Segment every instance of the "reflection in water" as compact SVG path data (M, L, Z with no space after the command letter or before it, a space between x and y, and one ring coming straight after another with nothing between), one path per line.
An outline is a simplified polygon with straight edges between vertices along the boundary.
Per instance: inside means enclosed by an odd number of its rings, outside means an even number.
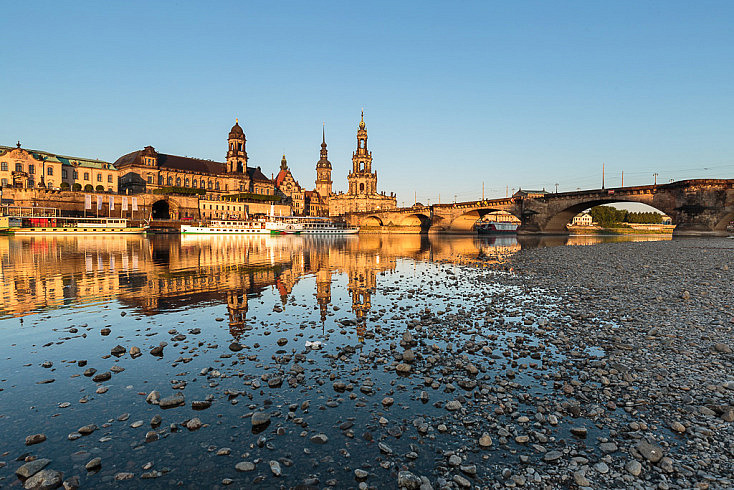
M133 236L78 237L0 237L0 290L3 298L0 316L21 316L44 310L115 299L145 315L178 310L201 304L227 304L231 331L237 337L246 329L248 298L258 297L266 288L277 288L284 308L293 288L302 277L313 275L316 279L315 300L323 321L329 310L331 299L332 273L346 274L355 321L363 323L371 307L371 297L375 290L378 274L394 271L398 259L463 263L479 259L488 262L502 262L522 248L564 245L583 245L611 241L670 238L661 236L558 236L438 237L422 235L365 235L357 237L186 236L148 238Z

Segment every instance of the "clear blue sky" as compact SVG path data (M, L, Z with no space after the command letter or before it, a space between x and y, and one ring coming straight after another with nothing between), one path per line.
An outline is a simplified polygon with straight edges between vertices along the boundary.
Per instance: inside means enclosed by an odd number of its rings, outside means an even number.
M619 185L622 170L627 185L652 183L655 171L659 182L696 177L734 177L734 2L623 1L521 2L6 2L3 7L2 74L0 78L0 144L14 144L19 138L24 147L113 161L123 154L152 144L158 151L224 161L228 131L238 116L246 134L250 162L269 175L277 171L283 151L299 183L312 189L324 120L335 189L345 191L360 111L363 107L380 190L398 193L398 203L412 203L415 191L423 203L481 197L482 181L488 197L501 197L508 188L575 190L600 187L602 162L606 165L606 186Z

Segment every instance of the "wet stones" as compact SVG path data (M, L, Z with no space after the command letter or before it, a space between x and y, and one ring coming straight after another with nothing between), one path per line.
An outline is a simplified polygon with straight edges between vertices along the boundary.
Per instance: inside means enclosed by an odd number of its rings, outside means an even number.
M412 349L406 349L402 354L402 360L406 363L413 363L415 360L415 354Z
M50 459L41 458L26 463L19 467L15 472L18 477L25 479L29 478L43 469L51 463Z
M97 426L94 424L90 424L79 428L77 432L83 435L88 435L92 433L96 430L97 430Z
M656 463L661 460L664 455L663 448L657 445L651 443L643 439L635 447L638 453L648 461L652 463Z
M267 426L270 422L270 414L263 412L254 412L251 417L251 423L254 428L259 428L263 426Z
M91 368L91 367L82 372L85 377L91 377L98 371L94 368Z
M328 438L325 434L321 433L315 435L310 438L310 441L315 444L325 444L328 442Z
M575 436L581 438L586 438L587 436L587 429L584 427L574 427L570 429L570 432Z
M642 467L639 461L635 460L629 460L625 465L625 470L631 475L636 477L640 475L642 470Z
M713 350L718 353L728 354L732 354L732 350L730 346L724 343L715 343L712 347Z
M163 344L158 346L154 347L150 350L150 354L157 357L162 357L164 354L164 348Z
M110 380L112 375L110 371L101 373L95 375L92 379L94 382L98 383Z
M189 431L193 431L197 430L201 428L203 424L199 418L193 418L188 421L187 421L185 425L186 427Z
M150 404L159 404L160 400L160 394L158 391L154 390L149 393L146 397L146 402Z
M395 400L391 397L384 397L382 401L382 405L386 407L393 405L394 401Z
M234 352L238 352L242 350L244 348L243 347L240 343L236 342L232 342L229 346L229 350L233 351Z
M288 343L288 339L281 337L276 342L278 346L284 346Z
M110 352L113 356L117 357L121 357L122 356L126 353L126 348L120 345L116 345L116 346L112 348Z
M40 434L35 434L27 436L25 440L25 445L28 446L38 444L43 442L46 441L46 436L42 433L38 433Z
M85 469L88 471L94 471L100 469L102 465L102 461L100 457L95 457L87 463L86 462Z
M192 409L195 410L203 410L207 409L211 407L212 401L210 400L205 400L201 401L193 401L192 404Z
M562 458L563 454L560 451L554 450L550 451L549 451L544 454L543 459L546 462L553 462L558 460Z
M241 472L250 472L255 470L255 464L251 462L247 461L238 462L235 466L236 471Z
M485 448L491 447L493 443L492 439L489 434L485 432L479 439L478 443L479 443L480 447Z
M397 479L397 486L400 488L404 488L408 490L416 490L420 488L422 483L421 478L412 473L408 471L399 471Z
M279 376L272 376L268 378L267 383L270 388L277 388L281 387L283 380L283 378Z
M273 475L277 477L281 476L282 472L280 464L278 461L271 460L270 462L269 460L269 466L271 471Z
M136 358L142 355L141 352L140 348L136 346L134 346L130 348L129 353L132 358Z
M461 409L462 407L462 403L457 400L451 400L445 404L445 408L449 411L457 411Z
M160 399L159 404L160 408L165 409L169 409L181 406L185 404L185 399L184 394L179 392L171 396Z
M49 469L43 469L27 479L24 483L24 489L43 490L49 490L57 488L61 486L63 481L63 474L57 471Z

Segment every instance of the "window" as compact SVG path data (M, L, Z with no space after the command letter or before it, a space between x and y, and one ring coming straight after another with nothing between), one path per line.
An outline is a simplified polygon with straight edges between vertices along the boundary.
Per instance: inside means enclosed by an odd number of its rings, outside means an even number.
M147 183L149 184L153 184L153 177L152 175L148 175L147 178Z
M208 181L208 189L210 189L211 190L213 186L212 183L212 181Z
M28 173L30 174L34 174L35 172L35 170L34 165L30 164L28 168L29 168Z
M51 166L47 167L47 172L46 172L48 176L53 176L53 167L49 167ZM50 183L49 184L50 186Z
M173 184L173 178L172 176L168 176L167 179L167 184L168 186L172 186Z
M176 179L176 185L177 187L181 187L181 179L182 178L178 177Z
M89 181L89 172L85 172L84 175L84 179L85 181Z
M73 178L76 180L78 180L79 176L78 177L78 172L77 170L73 170Z
M8 171L8 163L6 162L1 162L0 165L0 171Z
M158 185L162 185L164 184L164 180L163 176L159 175L158 178Z
M219 190L220 186L218 180L215 184L215 189L218 190Z
M8 186L8 180L5 178L3 178L0 182L1 186L4 187ZM7 165L5 162L4 164L6 167L7 169Z
M22 164L20 163L16 163L15 166L15 171L18 172L22 172Z
M197 181L198 180L194 179L192 181L192 186L193 188L197 188Z
M66 169L62 169L62 178L68 178L68 171Z
M108 183L112 183L113 182L113 178L112 174L109 174L107 179Z
M185 178L184 182L184 186L187 187L189 187L189 178Z
M102 174L97 174L97 180L98 182L102 182Z

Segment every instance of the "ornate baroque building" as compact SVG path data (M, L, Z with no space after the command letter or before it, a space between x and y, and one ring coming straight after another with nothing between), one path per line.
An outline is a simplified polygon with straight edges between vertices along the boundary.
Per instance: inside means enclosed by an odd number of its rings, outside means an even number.
M244 132L237 121L228 134L228 149L226 155L226 163L161 153L157 152L152 146L122 156L114 164L121 172L120 183L120 191L133 193L148 192L164 188L171 188L179 192L189 189L196 193L218 195L244 193L267 195L275 194L275 184L261 172L260 167L255 168L247 166L248 160L246 149L246 140Z
M40 188L70 190L79 190L103 192L116 192L118 188L118 171L113 164L99 160L58 155L42 151L23 149L19 143L14 147L0 146L0 186L5 187L28 188Z
M352 212L363 212L377 210L387 210L396 208L396 198L394 194L377 193L377 172L372 172L372 155L367 146L367 133L362 111L362 116L357 133L357 147L352 157L353 169L348 175L349 189L347 193L332 194L329 198L329 216L337 216ZM329 169L329 187L330 185L330 167Z

